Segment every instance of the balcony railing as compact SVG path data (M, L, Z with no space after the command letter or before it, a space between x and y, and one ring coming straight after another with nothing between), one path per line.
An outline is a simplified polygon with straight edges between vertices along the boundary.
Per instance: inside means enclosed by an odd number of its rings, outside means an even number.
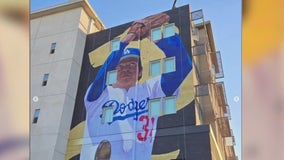
M208 124L215 121L216 115L215 117L215 112L213 108L212 103L211 96L210 98L211 92L210 85L206 84L202 85L198 85L194 87L195 91L196 102L202 114L202 123L204 123Z
M193 46L193 56L203 55L206 54L206 45L205 44L201 44L199 45Z
M232 135L231 136L231 131L229 123L229 119L226 117L218 117L220 118L216 118L217 124L220 130L222 138L223 137L231 137Z
M209 89L208 85L197 85L199 86L195 86L195 95L196 97L205 96L209 95Z
M224 78L224 75L222 63L221 55L220 51L217 51L216 54L218 66L218 72L216 72L215 77L218 78Z
M198 41L199 41L199 36L198 29L194 27L192 29L192 36L193 40Z
M204 84L211 83L215 81L215 72L212 72L212 64L210 58L210 56L206 50L208 50L205 48L207 48L205 44L201 44L199 45L193 46L192 49L193 53L191 54L194 56L193 59L194 66L196 71L196 75L198 82L198 84Z
M224 117L227 117L230 121L231 119L231 114L229 106L225 106L226 108L225 112L226 111L224 114Z
M215 83L217 94L218 102L220 106L228 106L226 95L224 84L223 82L218 82L216 83Z
M198 10L191 12L191 15L192 21L198 20L203 18L204 16L203 17L203 12L200 8L200 10Z

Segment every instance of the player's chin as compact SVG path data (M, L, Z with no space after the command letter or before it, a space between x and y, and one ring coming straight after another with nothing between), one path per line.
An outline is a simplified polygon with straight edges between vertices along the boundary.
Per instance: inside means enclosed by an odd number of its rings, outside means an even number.
M133 78L133 76L131 75L125 75L121 77L122 80L127 81L131 81Z
M135 78L133 77L124 77L121 79L124 84L132 84L136 82Z

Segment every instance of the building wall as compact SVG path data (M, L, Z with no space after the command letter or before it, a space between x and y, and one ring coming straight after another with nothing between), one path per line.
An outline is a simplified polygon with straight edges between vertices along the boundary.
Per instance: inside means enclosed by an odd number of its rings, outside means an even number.
M162 115L158 118L157 127L152 131L156 132L151 157L143 157L145 159L174 159L178 158L193 159L212 159L211 145L209 125L200 126L196 126L196 114L193 83L193 69L180 86L181 94L177 102L177 113L168 115ZM67 150L65 159L71 160L82 159L86 160L94 158L98 143L93 143L92 139L98 139L102 136L107 139L117 134L126 134L126 131L118 132L113 135L113 133L101 134L93 137L89 135L87 118L90 113L86 112L84 100L85 95L89 86L94 80L110 53L111 41L116 38L120 38L120 40L124 37L132 23L122 25L92 34L88 35L82 65L78 91L76 99ZM175 23L176 27L175 32L179 34L189 56L192 57L191 52L191 48L189 8L187 5L179 8L166 12L170 17L170 23ZM155 47L152 42L146 38L140 41L130 43L129 46L140 48L143 67L142 79L138 82L142 84L147 80L152 78L149 74L149 62L160 59L165 57L161 51ZM138 159L142 157L138 157L140 154L133 152L128 159ZM137 132L132 133L136 138ZM99 115L96 119L101 119ZM98 85L98 88L103 87ZM102 127L100 130L104 130ZM133 139L129 139L131 142ZM139 123L139 121L134 123Z
M73 160L82 158L82 152L83 148L89 148L93 150L88 153L93 156L95 155L94 145L91 141L94 137L89 137L86 122L87 113L85 108L84 99L88 86L93 82L110 51L110 45L112 40L116 38L122 38L127 32L132 23L129 23L95 33L89 34L101 30L102 25L98 25L96 20L92 19L84 9L79 7L31 19L31 97L38 96L40 100L31 101L31 122L32 122L35 109L40 109L40 113L37 123L31 124L31 159L45 159L50 160L69 159ZM168 115L161 115L156 122L157 126L152 128L153 137L152 156L145 159L174 159L181 158L197 160L202 159L221 159L228 156L226 149L234 155L233 148L227 149L224 143L223 130L220 129L220 124L214 121L215 116L222 116L224 111L216 112L216 107L218 107L218 97L213 86L207 84L215 82L215 78L212 72L211 64L212 59L206 55L202 55L198 57L191 55L194 53L193 42L191 36L191 28L190 11L188 5L165 12L171 17L169 23L175 23L175 31L179 36L189 56L193 61L193 69L180 86L180 96L177 100L177 109L176 113ZM146 39L140 41L131 43L129 46L140 48L142 55L143 75L138 84L142 84L147 80L152 78L149 74L149 61L165 59L165 55L150 41ZM197 93L202 93L195 87L201 85L208 85L207 89L208 95L204 97L198 97ZM46 86L42 86L43 75L49 72L49 78ZM201 35L199 43L206 41L206 36L201 34L208 34L201 28L200 33ZM54 54L50 54L50 46L56 41L56 49ZM200 70L204 70L198 80L196 75L201 73ZM145 131L148 125L144 124L143 129ZM133 132L134 136L139 132ZM207 52L215 49L210 48ZM214 41L210 44L214 46ZM180 77L175 77L177 81ZM138 155L133 153L132 156Z
M68 140L70 127L77 89L82 61L83 53L86 39L86 35L89 31L91 19L86 13L82 7L69 10L63 10L60 12L39 17L31 20L31 97L38 96L38 101L31 101L31 159L58 160L64 159L66 150L66 145ZM41 109L37 123L32 123L35 109ZM46 86L42 86L43 75L49 72L49 78ZM51 46L52 43L56 43L55 53L50 54ZM93 28L92 30L97 30Z

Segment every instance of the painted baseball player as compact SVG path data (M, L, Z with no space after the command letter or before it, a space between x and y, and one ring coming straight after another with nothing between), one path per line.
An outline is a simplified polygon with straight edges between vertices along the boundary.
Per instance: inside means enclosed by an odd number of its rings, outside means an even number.
M83 146L81 154L81 159L87 160L88 159L105 159L118 160L133 159L140 160L151 159L152 148L153 146L158 116L154 116L150 115L148 106L150 100L171 96L178 96L179 92L179 86L191 70L192 66L191 60L178 35L176 34L170 37L163 38L155 43L157 47L163 51L166 57L175 57L176 70L172 72L162 74L153 78L149 79L142 84L136 84L142 75L142 67L139 48L126 48L131 41L147 37L151 28L160 26L169 20L169 15L162 13L134 22L127 34L120 43L120 49L112 52L100 69L95 79L88 89L85 96L85 105L87 113L86 124L85 130L90 138L90 145L96 146L96 153L92 155L86 151L87 145ZM117 70L117 82L111 85L106 85L107 72ZM113 114L112 122L103 123L104 111L109 109ZM154 19L154 22L148 23Z

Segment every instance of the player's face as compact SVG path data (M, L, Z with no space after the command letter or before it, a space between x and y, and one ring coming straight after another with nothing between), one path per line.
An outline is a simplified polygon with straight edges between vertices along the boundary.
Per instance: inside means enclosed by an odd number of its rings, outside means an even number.
M120 88L129 88L135 85L137 80L138 80L139 71L138 66L138 59L136 58L127 58L123 60L117 65L117 83L119 84Z

